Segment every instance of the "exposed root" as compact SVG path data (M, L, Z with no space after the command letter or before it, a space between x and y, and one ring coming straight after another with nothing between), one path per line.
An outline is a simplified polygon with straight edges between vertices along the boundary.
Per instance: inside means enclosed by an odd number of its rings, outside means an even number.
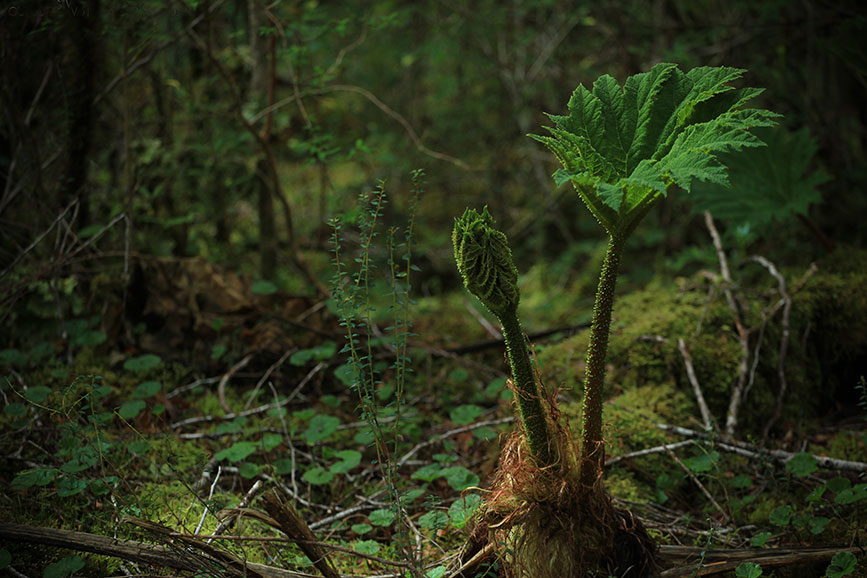
M558 427L557 448L560 460L556 468L540 469L533 465L519 434L514 434L506 442L484 511L461 558L464 563L475 557L474 563L457 576L474 577L485 567L497 569L488 571L487 576L501 578L549 578L607 576L622 578L644 578L656 575L655 546L638 520L628 512L616 509L599 481L590 489L579 485L579 466L568 431ZM489 552L488 556L478 556L481 551Z

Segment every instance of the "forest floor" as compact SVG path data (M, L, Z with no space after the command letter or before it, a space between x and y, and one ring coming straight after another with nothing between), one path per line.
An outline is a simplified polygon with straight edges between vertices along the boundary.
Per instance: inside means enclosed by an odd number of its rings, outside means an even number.
M356 373L345 352L346 328L329 301L283 294L268 285L251 284L200 259L139 259L129 290L110 279L94 276L85 295L53 281L18 305L28 312L34 338L1 351L2 385L0 566L13 576L230 575L295 576L452 576L496 464L501 437L516 428L501 341L492 321L465 294L419 300L410 307L411 334L384 313L357 330L372 376L369 387L354 387ZM700 576L728 571L737 576L867 576L864 528L867 522L867 391L852 352L864 351L863 270L830 262L813 271L790 271L791 316L783 321L772 278L742 289L743 319L735 322L720 290L702 276L623 295L614 315L606 410L606 487L618 504L639 516L658 544L665 576ZM534 285L552 287L544 272L527 275L528 328L544 384L556 391L562 418L576 432L587 325L567 315L586 303L586 290L573 286L534 309ZM37 338L54 316L57 287L72 302L63 341ZM727 433L739 377L743 382L734 435ZM751 330L747 357L735 326L739 323ZM849 333L839 329L839 319L855 321ZM789 388L780 394L780 375Z

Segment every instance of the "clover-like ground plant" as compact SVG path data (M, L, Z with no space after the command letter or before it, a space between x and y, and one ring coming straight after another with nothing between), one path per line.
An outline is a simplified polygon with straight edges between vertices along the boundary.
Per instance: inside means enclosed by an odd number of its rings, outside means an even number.
M454 238L456 260L466 287L501 321L522 425L522 436L514 437L503 449L484 515L465 553L465 559L484 548L498 550L505 576L536 577L613 575L634 577L654 575L653 546L640 524L627 512L615 509L601 486L603 460L602 415L605 363L618 269L626 240L657 201L678 188L688 193L695 179L727 185L727 168L716 155L764 144L749 129L773 125L777 114L745 106L763 90L755 88L736 88L730 85L746 71L727 67L702 67L683 72L674 64L660 63L647 72L629 77L622 87L608 74L598 78L590 90L579 84L568 104L568 116L548 115L555 126L548 128L549 136L531 136L546 145L564 166L553 175L558 184L571 182L583 202L610 237L595 298L586 363L580 448L575 446L568 431L557 423L557 412L533 370L517 314L518 301L517 276L505 235L497 230L488 211L469 210L455 223Z

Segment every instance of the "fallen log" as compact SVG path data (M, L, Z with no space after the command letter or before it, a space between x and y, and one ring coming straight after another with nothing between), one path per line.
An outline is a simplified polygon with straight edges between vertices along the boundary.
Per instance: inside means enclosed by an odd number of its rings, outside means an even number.
M225 574L238 573L265 578L309 578L310 574L305 574L254 563L217 557L190 549L184 549L176 545L159 545L129 540L117 539L95 534L59 529L13 524L0 524L0 539L14 543L31 543L52 546L119 558L132 562L193 572L208 568L218 568L234 570Z

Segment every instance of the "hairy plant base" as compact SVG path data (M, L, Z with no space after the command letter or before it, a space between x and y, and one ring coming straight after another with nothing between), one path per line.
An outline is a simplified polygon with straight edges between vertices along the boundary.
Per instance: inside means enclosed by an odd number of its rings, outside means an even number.
M640 522L628 512L615 508L608 494L602 489L601 482L589 488L581 486L573 446L558 444L562 458L558 467L545 470L534 467L528 459L520 435L515 434L507 442L501 454L501 460L485 509L462 556L462 560L467 561L488 544L494 545L487 559L478 560L474 567L497 567L485 576L503 578L547 578L609 576L628 578L643 578L656 575L655 545ZM560 429L560 440L568 443L568 432ZM463 576L480 576L467 570Z

